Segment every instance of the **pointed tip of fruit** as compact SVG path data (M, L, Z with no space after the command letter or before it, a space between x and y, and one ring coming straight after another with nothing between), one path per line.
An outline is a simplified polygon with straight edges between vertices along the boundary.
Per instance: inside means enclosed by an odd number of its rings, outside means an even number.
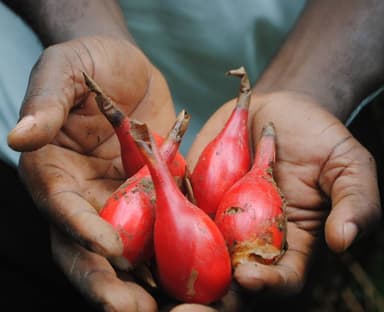
M246 73L244 66L240 66L240 67L236 69L232 69L226 72L226 76L235 76L242 77L247 74Z
M245 66L238 67L240 68L230 70L225 74L228 76L234 76L239 77L241 78L240 89L240 95L246 95L246 96L249 102L250 96L249 97L250 94L251 86L248 75L244 67Z
M173 130L178 141L182 141L181 140L188 128L191 116L190 118L190 116L186 111L184 108L178 115L174 125L172 128L172 132Z
M87 73L83 71L82 73L86 84L88 88L91 92L95 93L95 99L99 109L106 117L115 128L120 125L122 120L125 118L125 114L117 108L115 104L112 99L107 96L102 89Z
M131 121L131 126L130 133L136 145L145 158L150 159L152 159L153 155L156 153L155 150L157 151L155 140L153 136L150 132L148 127L147 124L139 122L140 121Z
M268 169L272 168L275 163L276 159L276 135L275 128L272 122L268 122L268 123L264 125L261 132L261 136L257 145L256 150L253 166L260 169L265 168L263 169Z
M141 122L137 120L132 120L134 119L130 120L130 133L134 140L137 141L142 141L145 143L151 142L151 139L148 127L146 124Z
M183 108L177 117L177 120L185 121L189 122L190 118L191 120L191 115L184 109Z

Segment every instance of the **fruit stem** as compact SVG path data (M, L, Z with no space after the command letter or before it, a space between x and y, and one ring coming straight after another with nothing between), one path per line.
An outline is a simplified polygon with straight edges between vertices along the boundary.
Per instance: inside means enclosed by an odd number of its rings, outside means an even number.
M174 125L171 129L166 137L168 138L172 141L179 143L182 139L188 127L190 119L190 115L183 109L178 115Z
M95 99L98 106L100 110L106 117L113 127L120 127L121 123L125 117L124 113L117 108L112 99L108 97L90 76L86 72L82 72L87 86L91 92L95 93Z
M270 122L264 126L262 130L261 137L258 144L257 143L255 158L253 166L255 168L267 169L272 167L275 163L276 151L276 138L275 129L273 124L274 123Z
M170 157L170 155L174 155L176 154L183 137L188 127L190 120L190 115L183 109L178 115L164 142L162 144L160 148L160 153L165 161L166 159L170 160L165 163L171 163L175 157Z
M160 152L155 143L154 139L152 135L149 131L146 125L144 124L143 132L139 133L139 136L133 136L136 143L139 149L148 161L147 160L147 165L151 175L155 187L158 186L157 190L167 197L166 193L169 188L179 189L177 185L175 180L171 174L168 167L164 161L162 156ZM174 195L171 191L168 195ZM158 193L156 190L156 196L158 197Z
M236 69L230 70L225 74L228 76L233 76L240 77L241 79L240 84L240 88L237 103L237 107L248 109L250 103L251 95L251 87L248 75L243 66L240 67Z

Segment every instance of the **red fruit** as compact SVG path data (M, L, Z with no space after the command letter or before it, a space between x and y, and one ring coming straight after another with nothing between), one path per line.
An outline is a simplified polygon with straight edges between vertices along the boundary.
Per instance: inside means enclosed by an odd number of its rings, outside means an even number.
M219 134L208 144L202 152L192 173L190 179L197 207L198 206L212 217L216 214L217 207L223 195L228 189L231 186L248 171L251 165L251 161L248 130L248 111L251 94L250 84L246 73L243 67L238 69L229 71L228 74L242 77L241 86L237 104L234 109L230 117Z
M90 91L94 92L96 95L95 99L100 110L111 124L118 138L120 145L122 162L125 173L129 177L136 173L145 163L141 154L138 150L131 133L133 128L137 123L126 116L122 111L118 109L116 105L101 89L84 71L83 73L84 79ZM178 152L174 159L171 170L174 175L180 177L184 177L186 162L183 156ZM152 132L158 146L160 146L164 140L159 134Z
M109 198L100 212L100 216L115 227L122 239L124 248L123 253L124 260L117 258L111 259L115 265L124 270L129 270L150 259L153 254L153 230L155 214L155 193L152 181L147 166L143 166L138 172L123 183ZM161 146L161 155L167 163L171 163L177 151L184 133L186 132L190 117L185 111L182 110L167 137ZM140 135L143 124L136 123L132 135Z
M229 253L222 235L216 225L210 217L188 200L178 188L172 176L160 156L150 134L148 139L136 141L145 158L152 177L156 193L156 215L154 233L155 257L159 282L170 295L181 301L207 304L219 299L227 292L231 279L231 266Z
M273 178L272 167L275 162L275 132L272 122L263 128L262 135L257 147L254 164L249 172L231 187L220 202L215 219L216 223L222 232L230 250L233 267L243 262L252 261L257 261L266 264L270 264L276 262L283 253L286 245L286 226L285 201Z

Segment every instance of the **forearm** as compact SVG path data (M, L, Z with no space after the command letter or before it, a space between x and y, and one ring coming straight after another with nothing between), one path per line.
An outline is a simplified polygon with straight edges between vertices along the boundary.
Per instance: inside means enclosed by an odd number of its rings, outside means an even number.
M121 10L117 1L113 0L67 0L63 1L59 0L2 0L7 5L25 20L37 34L45 46L77 38L82 36L97 35L107 35L119 37L124 37L132 41L130 36Z
M342 120L346 119L350 113L361 101L365 97L383 83L384 73L384 42L382 38L384 31L384 2L380 0L363 1L359 0L315 0L309 2L301 17L279 52L256 84L255 88L256 92L291 91L303 93L313 97L326 108Z

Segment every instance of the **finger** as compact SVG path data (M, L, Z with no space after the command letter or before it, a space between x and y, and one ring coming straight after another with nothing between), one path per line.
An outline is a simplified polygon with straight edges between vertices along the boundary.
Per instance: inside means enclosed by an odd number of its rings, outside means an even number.
M45 50L34 67L31 73L30 80L20 114L20 120L16 126L8 135L8 143L14 149L20 151L29 151L34 150L50 142L54 138L66 119L71 108L79 102L84 96L87 90L83 81L81 74L80 69L91 68L89 56L81 55L77 58L68 59L64 54L56 45ZM89 60L87 65L82 60ZM79 68L79 70L73 70L73 68Z
M217 312L219 311L211 307L198 304L181 304L168 311L171 312Z
M148 312L157 311L157 305L154 299L142 288L133 282L124 282L117 277L115 272L109 262L104 257L88 251L64 237L61 233L51 227L51 244L53 256L56 262L73 285L81 293L94 305L106 311L119 311Z
M165 311L174 312L232 312L243 311L244 305L248 305L246 304L244 296L240 292L239 286L238 286L233 283L231 287L225 296L221 298L218 302L214 303L210 306L199 304L194 304L190 303L186 304L181 304L176 306L171 309L162 310L162 312L167 312Z
M288 223L287 233L288 249L281 259L275 265L265 265L254 262L244 263L237 266L234 273L234 277L241 286L249 290L254 291L266 290L268 292L279 292L279 294L296 294L300 292L304 284L306 279L309 261L314 242L314 237L307 232L302 230L292 223Z
M94 191L95 183L88 185L88 180L93 181L92 170L96 165L94 160L85 161L83 157L59 147L44 147L38 151L29 154L34 156L28 157L22 156L20 164L20 175L40 211L70 236L83 246L105 256L117 256L121 255L123 248L120 236L112 226L101 218L95 208L101 207L111 190L106 187L98 187L98 193ZM63 169L54 161L61 156L73 159ZM48 159L44 163L43 158ZM81 171L77 166L81 165ZM70 174L65 171L69 170Z
M376 174L376 166L373 158L368 151L363 148L354 138L350 137L337 146L323 170L325 173L321 178L321 186L330 196L332 200L332 209L326 221L325 228L326 241L330 248L336 252L341 252L347 249L357 237L363 235L374 228L378 224L381 217L380 197Z
M50 207L54 207L54 210L46 209L56 224L66 231L82 245L88 249L108 257L120 256L122 254L123 244L119 235L113 227L99 216L97 212L89 203L76 193L70 192L62 192L50 197L47 202Z
M221 312L229 312L246 311L245 306L246 308L249 304L249 303L243 291L243 290L237 283L233 282L228 292L227 293L220 301L213 305L214 308Z

